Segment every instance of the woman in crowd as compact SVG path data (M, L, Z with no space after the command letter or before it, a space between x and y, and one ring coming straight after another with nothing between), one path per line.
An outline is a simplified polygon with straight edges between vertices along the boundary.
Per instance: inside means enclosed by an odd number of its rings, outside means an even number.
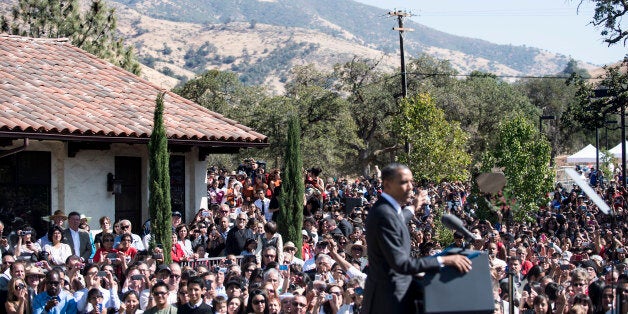
M105 314L109 313L109 309L105 307L103 300L103 295L101 291L97 288L93 288L88 291L87 297L88 303L86 309L84 313L93 314Z
M99 223L102 231L97 234L94 236L94 240L96 247L96 249L99 249L102 245L102 239L103 235L108 234L112 234L112 229L111 220L108 216L103 216L99 219Z
M172 247L170 251L171 257L173 262L179 262L187 260L187 259L183 250L178 240L177 233L172 232Z
M93 259L93 263L105 263L105 259L107 259L108 254L113 254L109 256L117 255L118 250L113 247L114 241L114 237L112 233L106 233L101 235L101 246L97 249Z
M28 293L26 283L20 278L12 278L8 284L7 301L4 306L5 308L5 313L10 314L26 314L31 313L31 307L30 298L28 297Z
M277 260L282 260L283 256L283 245L284 247L283 239L281 234L277 232L278 228L276 222L272 221L269 221L264 224L264 235L262 238L262 247L273 246L278 249L277 254Z
M37 256L41 250L41 246L33 239L36 239L36 232L32 227L28 226L22 229L17 231L18 238L14 253L16 257L32 255Z
M63 230L58 226L53 226L48 233L48 239L51 243L44 246L44 251L48 252L49 264L56 266L60 266L64 265L67 258L72 255L72 251L70 246L62 242L63 240Z
M140 314L144 311L140 310L139 301L139 296L137 292L132 290L130 290L122 295L122 302L119 309L117 313L120 314Z
M241 299L237 297L230 297L227 301L227 314L243 314L244 312L244 308L243 308Z
M183 223L177 226L176 227L176 232L178 239L179 240L175 243L178 243L180 247L183 251L185 256L189 258L194 254L194 250L193 252L191 241L188 239L189 233L189 232L187 225L183 224Z
M269 312L267 304L268 298L262 289L253 289L249 295L245 313L249 314L251 313L256 314L268 314Z

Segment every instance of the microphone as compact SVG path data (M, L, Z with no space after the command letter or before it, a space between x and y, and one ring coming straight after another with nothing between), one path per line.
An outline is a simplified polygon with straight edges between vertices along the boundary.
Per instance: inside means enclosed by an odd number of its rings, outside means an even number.
M462 222L459 218L454 215L448 214L444 214L441 219L441 222L448 228L458 232L463 235L466 240L471 242L476 240L476 236L472 233L466 228L464 226Z

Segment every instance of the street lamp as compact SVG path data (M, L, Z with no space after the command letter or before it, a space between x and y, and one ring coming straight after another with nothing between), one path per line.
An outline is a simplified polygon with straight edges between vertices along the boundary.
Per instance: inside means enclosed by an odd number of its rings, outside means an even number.
M622 166L622 179L621 186L626 188L626 146L625 142L626 137L625 130L625 102L614 97L613 101L620 101L620 118L621 140L621 144ZM608 88L605 86L600 86L594 90L594 98L600 98L613 97L608 92Z
M607 150L609 150L608 139L608 135L609 125L616 125L618 121L614 120L608 120L606 121L605 122L605 142L606 142L605 146ZM617 127L613 127L615 128L610 128L611 130L615 130L619 128Z
M542 135L542 121L545 120L555 120L555 116L553 115L541 115L539 118L539 136L541 139ZM553 151L553 147L550 142L551 151L550 166L550 167L553 166L553 158L554 160Z
M555 116L551 115L543 115L539 117L539 133L541 136L542 132L542 121L545 120L555 120Z

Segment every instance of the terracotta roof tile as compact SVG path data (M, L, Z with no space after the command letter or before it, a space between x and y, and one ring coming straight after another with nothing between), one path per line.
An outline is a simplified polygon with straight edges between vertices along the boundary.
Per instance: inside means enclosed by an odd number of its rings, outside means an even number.
M0 131L87 136L97 135L115 138L129 138L148 139L152 130L155 99L162 89L124 70L97 58L73 46L66 39L38 39L6 35L0 35ZM245 126L170 92L165 92L164 121L168 138L194 142L200 146L206 141L208 145L259 146L269 145L267 137Z

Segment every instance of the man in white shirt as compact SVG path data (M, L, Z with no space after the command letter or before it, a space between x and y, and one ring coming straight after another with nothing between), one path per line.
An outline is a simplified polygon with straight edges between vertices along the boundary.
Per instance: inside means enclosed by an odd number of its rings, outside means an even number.
M73 255L81 257L82 261L88 261L92 253L92 243L89 234L85 231L78 228L81 222L80 213L73 211L68 216L68 228L63 231L63 241L70 246Z
M255 193L257 198L253 205L260 209L261 212L264 216L267 222L272 220L273 213L278 209L271 210L269 207L270 205L270 199L266 198L265 193L263 190L259 190Z

